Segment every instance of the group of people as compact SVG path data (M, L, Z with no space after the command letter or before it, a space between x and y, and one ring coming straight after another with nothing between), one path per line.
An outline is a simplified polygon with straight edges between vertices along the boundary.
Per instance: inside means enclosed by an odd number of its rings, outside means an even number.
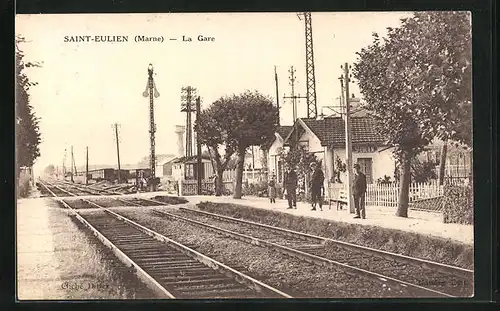
M359 164L354 164L355 173L352 192L356 215L354 218L361 218L365 219L365 206L366 180L366 176L361 171ZM312 172L310 184L312 211L316 211L316 205L322 211L324 192L324 174L321 168L314 161L310 165ZM287 166L283 181L284 189L284 193L288 202L288 209L296 209L297 197L298 178L297 174L292 167ZM276 203L277 189L277 184L273 175L268 184L269 188L268 192L269 198L271 203Z

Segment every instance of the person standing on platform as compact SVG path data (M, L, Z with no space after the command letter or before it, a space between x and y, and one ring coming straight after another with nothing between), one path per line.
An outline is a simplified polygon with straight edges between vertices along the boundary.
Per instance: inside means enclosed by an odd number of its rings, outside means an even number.
M213 186L214 191L215 192L213 192L216 197L217 195L217 175L214 175L213 178L213 182L214 188Z
M313 173L311 180L311 185L310 189L311 193L312 208L312 212L316 210L316 203L318 203L320 210L322 210L322 206L323 200L322 195L322 191L324 188L324 174L320 167L318 166L316 162L312 162L310 165L311 169L312 169Z
M366 183L366 175L361 172L359 163L354 165L355 173L353 184L353 188L352 190L355 208L356 214L355 218L361 218L365 219L366 215L365 214L365 195L367 186Z
M298 181L297 175L295 171L291 167L287 166L287 171L284 177L284 184L286 192L286 194L288 202L288 209L296 208L296 192Z
M270 180L268 184L268 194L270 201L270 203L276 203L276 199L275 201L276 195L276 184L274 176L271 176Z

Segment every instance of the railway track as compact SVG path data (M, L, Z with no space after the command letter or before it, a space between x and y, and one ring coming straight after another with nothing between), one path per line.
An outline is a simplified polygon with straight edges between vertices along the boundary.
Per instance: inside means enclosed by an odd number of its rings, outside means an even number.
M91 196L105 196L105 194L97 192L92 189L86 189L86 186L82 187L79 187L70 183L64 182L64 186L67 186L73 189L77 189L78 193L75 193L64 188L59 185L55 186L52 183L51 190L57 192L59 196L72 197L76 197L77 201L71 201L65 200L65 203L71 204L73 208L79 209L88 208L95 208L96 206L89 203L90 202L97 203L101 207L107 208L121 206L159 206L167 204L165 203L147 199L115 196L101 200L100 198L92 198L78 199L79 196L89 196L89 192Z
M473 271L461 268L374 249L331 239L312 235L217 214L180 207L178 213L170 213L158 210L152 210L157 216L174 218L206 229L250 243L272 248L301 259L315 264L328 265L338 269L343 269L355 275L362 275L385 285L410 291L419 296L428 297L467 297L473 295ZM144 202L133 202L138 206L144 206ZM145 200L149 202L157 202L153 200Z
M77 186L76 184L65 181L61 181L63 184L77 190L78 191L89 193L93 195L100 195L104 194L109 195L123 195L123 193L117 192L113 190L107 189L101 189L97 188L87 185Z
M208 257L187 246L183 245L93 202L86 199L80 199L100 209L97 213L87 214L82 214L56 195L52 189L57 189L61 192L67 194L72 193L55 185L41 183L52 195L66 207L104 244L111 249L120 260L129 267L133 267L137 276L154 291L162 297L167 298L194 299L271 298L292 298L291 296Z
M370 271L419 286L454 296L469 296L473 294L473 271L457 267L374 249L340 241L275 227L212 213L181 207L176 214L185 218L242 234L262 239L279 245L286 246L320 257L325 258L362 269ZM315 242L315 245L302 245L305 243L290 243L290 239Z

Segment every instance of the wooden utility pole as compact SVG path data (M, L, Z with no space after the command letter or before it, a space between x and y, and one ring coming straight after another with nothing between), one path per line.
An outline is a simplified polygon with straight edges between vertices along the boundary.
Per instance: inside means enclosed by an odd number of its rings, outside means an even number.
M186 112L186 147L185 154L187 158L193 156L193 141L192 124L192 120L191 115L194 111L193 103L192 101L196 96L196 92L197 92L196 88L189 86L181 88L181 112Z
M276 66L274 66L275 78L276 97L277 103L278 122L278 127L280 124L280 110L279 99L278 82L278 76L276 70Z
M447 141L445 140L441 148L440 158L439 173L438 177L439 179L439 185L443 185L444 183L445 170L446 166L447 152Z
M291 96L284 96L284 99L288 99L287 98L292 100L293 115L294 137L294 146L296 147L298 144L298 135L296 126L297 114L297 100L301 98L307 98L305 97L301 97L300 94L297 97L294 92L295 88L295 81L296 79L295 74L295 70L292 65L289 71L290 75Z
M73 150L73 146L71 146L71 165L70 163L71 169L71 182L74 183L74 169L73 171L74 165L74 159Z
M87 186L88 184L88 174L89 168L88 163L89 165L88 160L88 145L86 148L86 170L85 181Z
M202 161L201 148L201 144L198 133L197 133L196 137L197 157L197 194L200 195L202 194L202 174L203 170ZM199 95L196 100L196 119L198 123L201 111L201 101Z
M254 151L254 147L252 144L251 148L252 160L252 169L255 170L255 160Z
M351 133L350 114L349 91L349 81L350 83L349 74L349 67L346 62L343 69L344 70L345 90L345 134L347 169L347 178L348 180L347 187L348 205L350 213L355 213L354 201L352 196L353 176L353 167L352 150Z
M297 118L297 103L294 91L295 81L295 70L292 65L290 71L289 69L290 75L291 94L292 103L293 107L293 120L295 124L295 122Z
M118 169L118 174L117 179L118 177L118 183L121 183L121 170L120 161L119 144L118 126L118 125L116 122L114 125L116 142L117 150Z
M67 154L67 150L65 147L64 152L64 154L62 164L62 179L65 180L66 174L66 162Z

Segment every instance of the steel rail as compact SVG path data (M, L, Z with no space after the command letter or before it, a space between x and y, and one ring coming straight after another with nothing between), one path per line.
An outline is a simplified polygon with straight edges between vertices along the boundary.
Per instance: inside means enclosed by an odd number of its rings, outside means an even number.
M125 195L122 193L116 192L111 190L103 189L99 189L92 187L88 185L81 185L81 187L74 184L70 183L66 181L62 181L64 184L69 185L77 189L85 191L93 191L97 193L98 195L102 195L102 192L106 192L110 194L121 195Z
M437 268L435 270L449 274L466 278L472 275L473 271L457 267L447 265L425 260L388 252L354 244L286 229L253 222L222 215L180 207L178 209L206 215L225 220L230 220L236 222L245 223L280 232L287 236L301 237L307 240L316 240L320 245L324 245L327 241L353 250L362 252L392 260L398 260L412 264L417 264L429 269ZM434 294L440 297L455 297L455 296L400 280L389 277L363 269L354 267L322 257L307 253L291 248L249 236L199 222L180 216L157 210L152 211L171 217L176 218L200 225L218 232L222 232L231 236L243 238L244 241L252 244L268 246L273 248L277 247L287 251L292 250L298 253L298 257L307 261L317 263L306 258L301 258L304 256L322 260L331 265L339 265L345 268L351 268L360 271L354 271L354 275L367 273L372 275L374 280L383 284L390 283L396 287L405 289L410 288L417 291L428 294ZM120 201L138 206L145 206L139 203L125 201L117 197L112 197ZM152 199L142 198L140 199L160 204L166 204Z
M73 215L83 224L106 246L114 253L116 257L126 265L130 267L134 268L134 272L138 278L142 281L151 289L162 297L173 299L176 299L170 292L161 285L130 258L101 233L85 219L74 209L64 201L53 193L44 183L40 182L47 190L53 194L56 200L57 200L72 212ZM55 185L50 185L61 190L63 189ZM64 191L68 193L68 191L62 190Z
M329 242L352 250L359 251L376 256L391 260L395 260L415 265L418 265L428 269L467 279L472 279L474 274L472 270L422 259L399 254L350 243L329 238L313 235L282 228L272 226L251 221L235 218L228 216L182 207L179 207L180 210L196 213L217 218L223 220L227 220L235 222L257 226L291 235L301 236L322 241L324 243Z
M356 251L360 251L364 253L384 258L390 260L395 260L406 263L421 266L427 269L441 272L449 275L456 276L466 279L473 279L474 273L475 271L459 267L431 261L377 249L338 240L333 239L300 232L287 229L254 222L223 215L192 209L183 207L179 207L180 210L184 210L190 212L202 214L223 220L229 220L235 222L248 224L272 230L278 231L289 236L301 237L307 239L315 240L323 244L327 242ZM144 200L156 203L165 204L162 202L145 198ZM124 201L118 198L115 198L121 201L139 206L139 203Z
M168 245L209 267L233 279L237 282L246 286L249 288L261 293L269 293L275 296L277 295L286 298L293 298L292 296L251 277L209 257L177 242L146 227L123 216L84 198L82 198L85 202L103 210L107 213L138 229L142 232ZM76 214L78 219L82 218L86 223L86 220L81 217L75 209L71 208L68 204L61 200L60 200L64 205L72 210ZM143 269L140 270L153 280ZM116 248L109 240L106 241ZM59 186L53 185L53 186L62 190ZM135 267L140 268L135 263ZM93 226L92 228L98 232Z
M127 201L119 197L115 196L108 197L128 204L132 204L138 206L145 206L143 205L135 202ZM152 202L161 205L170 205L167 203L163 202L147 198L137 198L146 201ZM113 192L113 194L118 194L123 196L124 195L123 193ZM98 194L98 195L105 196L105 194L99 193ZM84 187L88 187L89 186L84 186L82 187L80 187L80 189L84 189ZM71 185L74 187L78 189L77 186ZM96 190L97 192L102 191L100 190Z
M180 207L178 209L214 217L223 220L230 220L235 222L244 223L261 227L270 230L278 231L288 236L295 237L301 237L307 240L314 240L323 245L328 242L344 247L351 250L358 251L375 256L390 260L401 261L409 264L418 265L431 270L435 270L446 274L469 279L473 276L473 271L462 268L421 259L371 248L337 240L313 235L282 228L272 226L226 216L187 208ZM454 297L454 296L406 282L395 279L394 280L401 282L406 283L432 291ZM161 204L165 204L162 202L147 198L143 200ZM121 201L139 206L144 206L139 203L123 201L119 198L115 198ZM179 216L168 213L169 214L176 217L182 217ZM391 278L384 276L385 279L391 279ZM167 213L160 211L156 211L162 213ZM226 230L221 228L217 228L221 230ZM193 221L192 220L185 218L189 221ZM307 254L313 256L317 255ZM273 243L265 241L267 243Z
M154 213L203 227L215 232L223 234L254 245L264 246L281 251L286 254L306 261L314 264L325 265L329 266L356 276L360 275L379 283L391 286L399 289L410 290L423 296L429 297L455 297L455 296L442 292L424 287L376 273L342 263L329 259L311 254L295 249L270 242L257 238L217 227L197 221L163 211L157 210L152 210Z

